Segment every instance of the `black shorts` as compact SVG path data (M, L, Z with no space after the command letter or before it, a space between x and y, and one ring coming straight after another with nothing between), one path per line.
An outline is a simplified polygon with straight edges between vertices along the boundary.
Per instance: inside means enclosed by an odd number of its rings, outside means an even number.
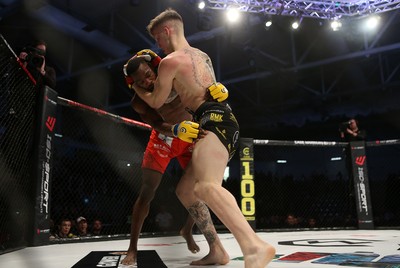
M204 102L194 113L194 120L199 123L201 129L210 131L216 134L219 139L227 149L229 154L229 161L233 156L238 147L239 131L239 125L228 104L224 103L212 102Z

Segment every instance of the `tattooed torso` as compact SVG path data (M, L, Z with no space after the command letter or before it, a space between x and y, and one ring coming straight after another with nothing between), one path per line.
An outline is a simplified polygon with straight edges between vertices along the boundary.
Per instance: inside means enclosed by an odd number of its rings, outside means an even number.
M173 86L178 93L181 99L183 105L193 111L194 111L207 99L207 88L215 82L215 76L211 60L208 55L198 49L191 47L183 49L174 52L167 56L170 57L176 57L178 63L176 75L173 84Z

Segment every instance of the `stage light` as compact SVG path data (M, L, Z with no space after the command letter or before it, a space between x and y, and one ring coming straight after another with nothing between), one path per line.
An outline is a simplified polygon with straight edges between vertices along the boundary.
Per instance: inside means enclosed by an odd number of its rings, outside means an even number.
M272 26L272 20L267 20L265 23L265 27L268 28L271 26Z
M206 5L205 1L200 1L198 4L198 8L202 10L204 9Z
M303 19L303 17L299 17L301 18L295 20L292 24L291 26L293 27L291 28L295 30L298 29Z
M232 8L227 11L227 18L229 22L236 22L240 19L240 15L239 10Z
M338 31L341 27L342 25L340 21L336 19L332 21L331 24L330 24L333 31Z
M378 26L380 18L379 16L372 16L368 18L365 25L366 25L366 29L368 30L372 30L376 28Z

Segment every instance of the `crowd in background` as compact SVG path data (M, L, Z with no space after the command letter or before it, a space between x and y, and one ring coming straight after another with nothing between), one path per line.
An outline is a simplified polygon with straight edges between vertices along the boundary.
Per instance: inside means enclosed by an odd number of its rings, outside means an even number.
M294 230L301 229L326 228L357 228L357 219L354 196L349 188L349 181L339 174L335 180L331 180L323 174L315 174L309 178L297 179L291 175L280 178L272 174L265 174L259 171L254 178L258 186L256 190L256 226L257 230L281 229L290 229ZM169 180L175 180L168 177L160 189L163 198L158 199L152 207L143 229L143 233L177 234L186 218L186 212L174 198L174 185ZM68 223L70 232L65 232L64 236L55 234L63 228L62 218L54 224L52 239L66 237L75 238L99 235L109 235L128 234L131 220L129 215L131 211L127 208L123 219L116 221L106 217L101 232L94 234L94 228L96 224L95 216L70 218ZM373 207L375 226L397 226L400 218L399 201L395 194L390 194L382 201L376 200L382 196L376 196L372 190L372 199L381 206ZM400 189L400 184L398 180L400 174L393 174L389 179L380 181L373 181L373 185L380 183L376 188L384 189L388 192ZM230 177L222 185L233 193L238 200L240 200L240 179ZM213 222L218 230L227 231L218 219L212 214ZM104 211L105 215L111 207L106 207Z
M51 228L50 240L69 238L86 237L106 235L103 229L103 225L101 220L97 218L93 219L90 225L85 217L81 216L75 220L67 218L63 218L57 223L51 222L50 226Z

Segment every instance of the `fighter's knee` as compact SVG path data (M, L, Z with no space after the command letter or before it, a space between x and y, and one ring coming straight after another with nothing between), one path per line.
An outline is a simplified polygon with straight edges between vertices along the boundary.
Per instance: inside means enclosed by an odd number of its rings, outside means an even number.
M143 189L140 193L139 198L138 196L138 201L139 203L144 205L149 203L154 199L155 195L155 191L151 190L149 190Z
M201 182L197 181L194 186L194 194L199 198L204 199L201 197L203 197L208 194L212 192L210 191L213 191L213 186L211 183L205 182Z

